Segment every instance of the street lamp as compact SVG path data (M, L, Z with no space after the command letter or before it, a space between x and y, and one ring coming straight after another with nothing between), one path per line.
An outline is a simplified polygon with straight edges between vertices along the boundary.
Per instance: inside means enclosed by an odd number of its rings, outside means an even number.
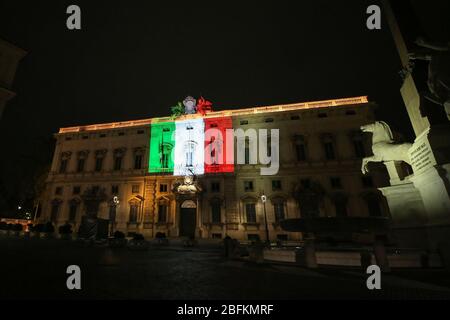
M112 236L114 232L114 226L116 218L116 213L117 207L120 203L118 196L114 196L112 200L112 205L110 209L110 220L111 224L110 231L110 236Z
M267 199L266 195L263 194L261 197L261 200L263 204L264 213L265 223L266 241L268 245L270 245L269 234L268 223L267 218L266 207L266 203Z

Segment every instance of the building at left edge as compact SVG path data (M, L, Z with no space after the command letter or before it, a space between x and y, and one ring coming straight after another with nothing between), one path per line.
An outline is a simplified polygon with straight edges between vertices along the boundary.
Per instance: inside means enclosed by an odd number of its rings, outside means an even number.
M15 46L1 39L0 40L0 118L1 118L5 107L7 102L15 96L15 94L12 90L13 81L15 76L18 65L21 59L26 55L26 51Z
M137 232L151 238L159 233L170 237L189 237L219 239L228 236L243 240L266 239L266 225L272 240L301 240L302 234L282 231L279 221L289 218L320 216L389 216L389 210L385 200L377 188L389 184L384 168L373 168L369 177L361 174L361 159L370 153L370 138L360 132L360 126L373 122L375 104L368 101L366 96L342 99L219 111L184 113L174 117L159 118L62 128L55 134L56 147L45 191L39 200L40 206L38 218L40 222L51 221L57 226L70 222L77 230L87 210L86 199L98 199L94 214L100 218L109 220L114 229L128 233ZM270 151L279 155L279 168L273 175L261 175L261 167L267 167L254 160L254 146L246 135L251 128L266 134L265 144L271 142L270 129L279 129L279 143ZM185 177L193 174L195 193L182 193L180 186L185 186ZM227 136L226 131L242 129L244 136ZM215 161L226 157L231 145L233 161ZM204 133L213 128L218 134L214 137ZM217 147L212 151L208 148L213 141ZM238 146L242 146L243 154L238 155ZM239 156L244 162L236 161Z

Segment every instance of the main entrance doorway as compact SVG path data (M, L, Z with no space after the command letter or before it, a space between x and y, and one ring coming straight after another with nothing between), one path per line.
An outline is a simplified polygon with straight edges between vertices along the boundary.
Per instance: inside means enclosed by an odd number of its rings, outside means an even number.
M194 201L190 200L187 200L182 203L180 213L180 236L184 237L195 238L196 220L196 215L197 207Z

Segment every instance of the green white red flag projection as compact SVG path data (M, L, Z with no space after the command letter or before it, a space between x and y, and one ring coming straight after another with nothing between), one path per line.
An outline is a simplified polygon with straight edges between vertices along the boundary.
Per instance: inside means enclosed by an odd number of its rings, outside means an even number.
M234 136L226 131L232 128L231 117L203 117L212 110L212 104L201 97L196 105L194 98L188 97L183 102L185 109L184 114L194 115L187 119L169 121L165 119L155 119L151 125L149 168L149 173L172 173L177 176L192 175L200 175L212 173L234 172L234 158L233 154L234 146ZM175 116L180 117L179 113Z

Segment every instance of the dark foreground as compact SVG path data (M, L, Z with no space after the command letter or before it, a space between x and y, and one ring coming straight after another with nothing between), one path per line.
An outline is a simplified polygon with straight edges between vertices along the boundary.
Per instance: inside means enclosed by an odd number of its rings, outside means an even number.
M230 261L223 258L219 249L200 247L189 249L178 247L153 247L147 252L136 252L125 249L113 249L102 247L84 247L74 242L67 242L62 240L16 239L1 238L0 243L0 299L132 299L388 299L450 299L450 274L443 270L411 270L395 271L391 274L382 276L382 290L369 291L366 286L366 275L360 270L327 269L311 270L291 266L269 265L258 265L243 261ZM70 265L77 265L81 268L82 278L82 291L69 291L66 286L67 275L66 268Z

